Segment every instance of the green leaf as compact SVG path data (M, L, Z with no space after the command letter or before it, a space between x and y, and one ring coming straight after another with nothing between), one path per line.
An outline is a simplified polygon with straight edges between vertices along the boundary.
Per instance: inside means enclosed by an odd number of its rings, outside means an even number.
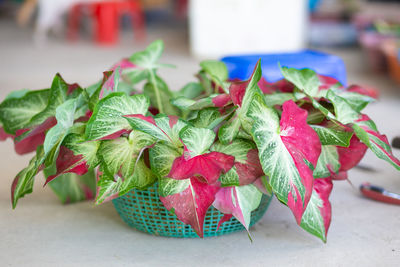
M48 166L52 165L56 158L59 150L59 148L64 139L68 134L70 129L74 123L74 117L77 106L77 99L69 99L58 107L56 110L56 116L57 124L48 131L45 138L43 146L46 160L45 161L45 165Z
M164 45L163 41L160 40L156 40L147 47L144 51L138 52L134 54L130 57L130 61L136 65L142 68L147 69L155 69L159 67L157 63L160 58L162 54L164 49Z
M182 155L183 150L172 146L167 142L162 141L157 143L150 149L149 153L150 161L150 165L153 172L160 178L166 177L169 173L173 163L176 158Z
M121 196L129 192L133 189L135 188L140 190L144 190L156 182L157 178L156 177L148 167L147 167L143 158L141 158L137 163L135 167L135 169L133 175L128 177L124 179L124 181L121 186L119 191L119 195Z
M179 97L179 96L190 99L193 99L201 95L202 92L203 94L204 89L200 83L193 82L189 82L191 83L186 84L182 89L177 92L176 93L175 97Z
M85 135L87 140L94 140L104 138L121 130L130 129L130 126L126 119L121 116L132 114L146 114L149 106L149 101L147 97L143 95L128 96L124 93L120 92L112 93L99 101L94 110L93 114L87 124Z
M170 101L172 97L172 93L169 89L166 83L158 76L156 76L155 80L156 86L152 83L146 83L144 87L143 92L150 100L150 102L151 106L156 108L159 110L161 110L156 100L157 99L156 95L156 91L155 87L157 87L159 91L162 108L164 113L170 115L179 115L179 110L174 106L170 103Z
M252 119L247 116L248 112L254 96L257 93L261 93L261 91L258 86L258 83L262 76L261 65L260 60L259 60L256 65L254 71L248 84L245 90L245 93L243 97L241 105L236 112L241 124L241 128L248 133L250 133L252 128Z
M211 151L215 151L230 155L235 157L235 162L245 164L247 168L245 173L250 175L253 170L251 165L256 163L254 162L248 162L248 152L252 149L256 149L256 145L252 142L247 140L241 139L235 139L232 143L228 144L224 144L220 142L215 142L211 148ZM241 181L235 164L228 172L221 174L219 179L222 187L239 186Z
M27 127L38 125L42 123L50 117L55 115L57 107L64 103L68 99L72 99L77 97L82 91L82 89L78 88L68 95L69 91L69 86L63 79L60 74L56 74L53 80L50 90L48 98L48 102L45 108L40 112L31 118L30 122L28 123Z
M149 75L149 72L145 69L135 68L131 68L123 71L123 76L133 85L134 85L144 80L148 79Z
M213 94L209 96L198 100L194 100L187 98L183 97L179 97L171 100L171 104L181 109L182 110L199 110L210 107L214 107L216 106L214 102L213 101L214 98L221 96L220 94Z
M227 145L219 142L217 142L212 146L211 150L234 156L235 158L235 162L244 163L242 164L247 164L247 155L248 151L252 149L256 149L256 145L252 142L247 140L241 139L234 139L233 142Z
M152 137L144 133L137 131L132 131L130 134L129 139L124 137L117 138L113 140L102 141L98 153L102 156L103 160L102 164L106 164L108 170L111 175L116 175L114 174L120 173L124 179L133 175L137 161L141 151L148 146L153 144L155 141Z
M335 145L344 147L348 147L350 144L350 140L353 134L352 132L345 131L336 129L331 127L327 127L316 125L310 125L316 132L318 135L320 139L322 145Z
M83 155L83 160L87 162L86 163L91 169L95 167L99 164L99 160L97 156L97 153L100 145L100 141L86 141L84 137L84 135L80 134L72 133L65 137L63 144L61 144L67 147L67 148L73 151L74 155Z
M162 115L157 115L155 119L151 117L140 118L138 117L127 117L125 118L133 129L139 130L152 136L156 139L165 141L170 143L174 146L179 147L183 146L179 138L179 133L187 124L186 122L180 119L176 119L176 117L169 117L165 115L161 114Z
M95 200L95 204L98 205L106 201L108 201L119 196L119 192L123 182L123 179L117 175L115 177L109 176L104 173L99 176L97 183L97 194Z
M227 118L232 114L229 113L225 115L221 115L220 111L216 108L206 108L199 111L196 118L190 121L195 127L202 128L214 129L215 128Z
M337 147L333 145L322 145L321 149L321 153L319 157L317 165L314 170L313 174L315 178L321 178L330 177L332 173L336 173L338 172L340 168L339 157L337 149Z
M31 118L43 110L47 105L49 97L50 89L40 90L27 92L23 94L16 94L5 99L0 105L0 120L2 121L4 129L7 133L11 134L15 134L16 130L20 129L27 128L29 122Z
M360 112L370 103L375 101L375 99L371 97L354 92L343 91L335 90L335 91L338 95L346 100L346 101L355 111Z
M296 97L291 93L274 93L272 94L267 94L265 95L265 99L267 106L272 107L273 107L276 105L281 105L285 102L289 100L291 100L296 101Z
M228 71L226 66L224 62L213 60L205 60L200 63L201 68L214 79L215 77L217 82L218 80L218 84L228 79Z
M117 88L119 81L119 72L118 72L114 75L113 76L114 71L106 71L104 72L103 73L103 80L95 85L97 85L93 93L90 94L90 90L94 90L93 89L92 87L89 91L90 98L89 96L89 103L88 103L90 110L92 110L93 111L97 103L99 102L100 98L101 91L103 90L103 96L104 98L106 96L114 90L109 90L109 88L106 88L105 84L110 78L114 84L113 89Z
M190 126L185 126L181 131L179 135L189 152L191 157L194 157L202 154L209 150L210 147L213 143L215 138L215 134L212 130L203 128L197 128Z
M234 115L231 119L231 120L221 126L218 132L218 137L220 141L224 144L227 144L233 141L238 135L241 124L241 123L237 116Z
M101 174L97 183L98 192L96 198L95 202L97 205L127 193L133 189L137 188L142 190L153 184L156 180L156 177L152 174L151 170L147 168L142 158L137 163L133 175L123 178L118 175L111 176L106 170L106 166L102 166L101 171L106 171L106 173Z
M159 195L162 197L167 197L165 196L173 195L179 193L183 191L188 187L190 183L190 179L178 180L169 178L165 177L166 178L160 178L158 184L159 191Z
M16 207L18 200L28 194L32 193L34 182L34 178L38 172L42 164L43 159L44 155L43 147L39 146L34 157L30 161L28 166L18 173L14 180L12 184L11 191L11 197L13 209Z
M304 92L308 95L312 97L316 96L318 94L320 82L316 74L313 70L309 69L303 69L299 70L299 69L285 67L281 67L281 72L285 79L289 81L294 84L297 88Z
M346 124L351 123L358 119L360 113L353 109L353 108L347 101L347 100L338 95L332 90L328 90L327 94L327 98L331 101L334 106L336 119L343 124Z
M207 96L212 94L213 93L213 89L212 82L207 75L207 73L203 70L197 74L198 80L199 78L200 83L204 89L205 93Z
M55 193L62 203L73 203L93 198L96 191L96 181L94 171L90 171L82 176L77 175L73 173L68 173L60 175L57 179L55 179L48 183L50 187Z
M253 185L247 185L243 186L235 187L237 196L237 204L240 208L242 212L244 220L244 226L248 229L250 224L251 218L251 212L258 208L261 201L262 195L262 193Z
M27 93L31 92L30 90L26 89L20 89L22 90L18 90L10 92L5 98L5 100L16 98L23 98ZM49 90L47 89L46 89L44 90Z

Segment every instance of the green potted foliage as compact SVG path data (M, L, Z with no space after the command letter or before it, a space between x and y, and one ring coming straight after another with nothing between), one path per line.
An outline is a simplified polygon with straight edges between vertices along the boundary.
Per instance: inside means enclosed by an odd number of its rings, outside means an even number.
M65 203L94 198L96 205L111 200L126 222L140 229L154 234L176 236L210 236L250 227L261 217L273 195L291 210L298 225L310 233L325 241L331 218L331 206L328 199L333 185L332 181L347 179L347 171L355 166L369 148L379 157L400 170L400 161L393 156L386 137L379 133L373 121L361 111L374 99L369 92L358 86L344 87L332 78L319 75L309 69L280 68L285 79L274 83L267 82L262 75L259 61L248 81L229 80L226 66L220 61L202 61L197 83L192 81L178 91L170 91L163 79L157 75L157 69L170 66L158 62L163 50L163 43L157 40L145 49L118 63L104 74L104 79L86 88L66 83L58 73L49 89L13 92L0 104L1 138L13 138L18 154L36 152L28 166L18 173L12 184L11 195L13 209L21 197L32 192L34 177L43 169L47 183Z

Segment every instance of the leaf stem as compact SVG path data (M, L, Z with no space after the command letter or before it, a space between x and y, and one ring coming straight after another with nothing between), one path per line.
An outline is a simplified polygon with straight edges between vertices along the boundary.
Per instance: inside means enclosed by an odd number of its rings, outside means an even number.
M158 110L159 108L159 113L164 113L163 110L160 94L159 89L157 85L157 84L154 72L153 70L150 70L150 77L151 81L150 81L153 85L156 97L157 105Z

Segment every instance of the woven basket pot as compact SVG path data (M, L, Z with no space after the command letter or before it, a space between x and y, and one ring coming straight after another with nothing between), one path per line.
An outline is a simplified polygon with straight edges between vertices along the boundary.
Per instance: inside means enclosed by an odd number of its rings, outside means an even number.
M190 225L187 225L178 220L174 215L165 208L159 198L156 184L144 190L133 190L123 196L113 200L114 205L121 218L130 226L147 233L154 235L173 237L199 237L192 229ZM223 223L217 231L218 223L223 216L223 214L213 207L210 207L206 215L204 223L204 237L218 236L243 230L245 229L239 221L233 217L228 221ZM259 221L266 211L273 196L263 195L260 205L257 209L252 212L250 226L254 225L258 221Z

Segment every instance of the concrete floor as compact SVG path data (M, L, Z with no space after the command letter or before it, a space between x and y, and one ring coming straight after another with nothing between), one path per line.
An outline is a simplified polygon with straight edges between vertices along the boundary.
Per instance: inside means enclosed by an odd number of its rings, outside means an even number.
M0 241L0 266L69 266L73 265L88 266L214 266L222 265L237 266L400 266L400 207L364 199L348 182L336 182L332 196L333 218L326 244L311 236L298 227L288 209L275 200L259 224L251 229L254 242L250 243L245 232L233 234L217 238L199 239L176 239L151 236L127 227L118 216L111 203L96 207L90 202L61 206L51 190L42 187L43 177L37 176L34 193L21 200L17 209L12 211L10 201L10 185L15 174L26 165L30 156L21 157L14 154L11 141L0 144ZM55 73L59 71L68 82L79 82L83 87L100 78L102 72L119 59L143 48L147 43L132 42L130 34L124 34L121 44L115 47L97 47L87 40L71 44L52 39L45 47L37 48L32 44L29 30L21 30L8 21L0 21L0 100L13 90L25 88L41 88L49 86ZM383 76L376 76L365 73L362 53L356 49L332 51L343 57L348 67L349 81L373 86L382 89L382 99L366 110L376 122L379 128L391 139L400 133L400 101L399 94L400 88ZM198 69L198 60L190 57L184 27L174 30L154 27L149 33L148 41L160 38L166 41L166 51L162 61L177 65L179 69L165 70L160 72L174 90L186 83L194 79L193 75ZM355 187L365 181L383 186L393 191L400 192L400 175L389 164L378 160L369 152L361 164L374 167L375 172L368 172L357 169L350 172L350 178ZM400 151L394 151L399 157Z

